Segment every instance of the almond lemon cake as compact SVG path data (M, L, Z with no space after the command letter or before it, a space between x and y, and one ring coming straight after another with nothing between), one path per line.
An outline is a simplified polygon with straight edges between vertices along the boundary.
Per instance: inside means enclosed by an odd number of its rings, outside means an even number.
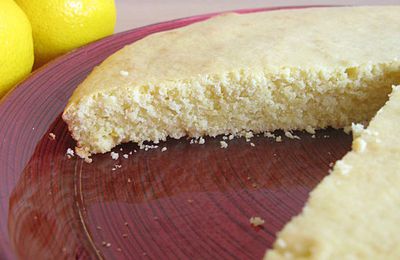
M312 193L301 215L295 218L279 233L273 249L267 252L265 259L353 259L400 258L400 227L400 192L400 142L396 133L400 115L400 87L392 89L392 85L400 84L400 6L384 7L315 8L243 14L226 14L182 28L151 35L116 52L95 69L75 91L62 115L77 143L77 153L85 157L95 153L104 153L123 142L133 141L140 144L146 141L158 142L167 138L212 136L223 134L239 134L245 131L264 132L279 129L288 130L332 127L341 128L354 123L368 121L376 114L366 130L360 130L359 124L354 127L353 150L335 164L333 171ZM391 91L391 99L385 104Z
M205 135L234 134L249 130L260 132L282 129L286 130L333 127L339 128L370 119L385 102L393 84L400 81L400 7L365 7L317 8L263 12L248 14L226 14L179 29L154 34L125 47L108 58L90 74L86 80L75 90L64 112L63 117L77 142L80 154L103 153L123 142L133 141L140 143L147 141L160 142L168 137L179 138L184 136L197 137Z

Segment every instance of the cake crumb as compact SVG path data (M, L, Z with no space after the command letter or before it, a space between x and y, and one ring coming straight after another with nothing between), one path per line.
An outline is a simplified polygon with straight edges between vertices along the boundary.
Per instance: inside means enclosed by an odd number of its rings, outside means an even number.
M155 149L159 147L158 145L144 145L142 144L138 147L141 149L145 149L143 150L148 151L150 149Z
M282 137L281 136L277 136L275 139L276 142L282 142Z
M114 167L112 169L112 171L114 171L118 169L122 168L122 165L119 165L118 164L114 165Z
M222 139L224 140L228 140L228 136L223 136Z
M107 247L111 247L111 243L107 243L106 246Z
M130 150L129 155L132 155L134 153L131 151Z
M102 245L105 246L106 246L107 243L104 241L102 241Z
M113 160L117 160L119 158L119 154L115 152L112 151L110 154L110 155Z
M255 136L254 135L251 131L245 133L245 137L246 139L250 139Z
M189 203L193 203L193 200L192 199L188 199L187 202Z
M74 150L70 148L68 148L66 152L67 157L70 158L74 157L75 153L74 155Z
M227 143L224 141L220 141L220 144L221 148L227 148L228 147L228 143Z
M96 229L101 230L103 229L99 226L97 226Z
M285 131L285 136L291 139L299 139L300 141L300 137L296 135L294 135L289 131Z
M263 136L264 134L264 137L272 138L276 138L275 135L267 131L268 132L264 132Z
M126 159L130 158L129 157L129 155L127 154L123 154L123 157Z
M312 135L311 138L316 138L316 135Z
M128 183L131 183L132 181L129 177L127 180Z
M161 150L161 152L163 152L167 151L167 147L163 147Z
M124 70L121 70L120 73L121 76L127 77L129 74L129 72Z
M55 134L51 132L50 134L49 132L49 137L51 140L55 140L56 139L56 135Z
M228 138L229 140L233 140L235 136L232 134L230 134Z
M253 147L255 147L255 144L251 142L250 145Z
M249 223L256 227L259 226L263 225L265 222L262 218L258 217L251 217L249 221L251 222Z
M123 238L127 238L128 236L128 234L124 233L122 235Z
M314 128L310 126L306 126L305 131L310 134L315 134L316 132L315 133L315 128Z
M205 140L202 136L201 138L200 136L199 141L198 143L202 145L203 144L205 143Z
M115 249L119 252L122 252L122 249L120 248Z

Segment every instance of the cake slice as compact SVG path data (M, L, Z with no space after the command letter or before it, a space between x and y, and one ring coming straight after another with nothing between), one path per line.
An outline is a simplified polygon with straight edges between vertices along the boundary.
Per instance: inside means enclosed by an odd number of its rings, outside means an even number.
M391 94L390 99L371 121L367 129L355 133L352 150L341 160L337 161L331 174L325 178L311 193L309 200L300 215L292 219L279 234L273 249L267 252L265 259L400 259L400 140L399 136L400 114L400 85Z
M339 128L358 122L369 120L385 102L393 84L400 82L400 6L378 7L312 8L263 12L248 14L225 14L186 27L151 35L120 50L108 58L90 74L86 80L76 89L64 111L63 117L77 143L79 154L104 153L121 143L131 141L141 144L145 141L158 142L167 138L196 137L207 135L236 134L245 131L263 132L279 129L288 130L331 127Z

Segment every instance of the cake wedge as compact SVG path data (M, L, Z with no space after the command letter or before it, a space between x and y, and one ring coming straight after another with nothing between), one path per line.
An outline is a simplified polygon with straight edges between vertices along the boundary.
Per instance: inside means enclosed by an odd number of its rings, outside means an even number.
M146 141L159 142L167 138L196 137L207 135L236 134L245 131L263 132L279 129L288 130L331 127L339 128L358 122L369 120L386 101L392 85L400 82L400 6L376 7L363 7L314 8L283 10L245 14L225 14L182 28L154 34L125 47L108 58L90 74L86 80L75 90L66 107L63 116L73 137L77 140L78 154L87 156L93 153L105 153L120 143L132 141L140 144Z
M310 197L301 214L290 221L279 234L272 250L268 251L265 258L269 260L278 259L400 259L400 253L400 142L399 136L400 114L400 85L393 90L389 100L371 121L366 129L355 133L351 151L341 160L337 161L331 173L311 192Z

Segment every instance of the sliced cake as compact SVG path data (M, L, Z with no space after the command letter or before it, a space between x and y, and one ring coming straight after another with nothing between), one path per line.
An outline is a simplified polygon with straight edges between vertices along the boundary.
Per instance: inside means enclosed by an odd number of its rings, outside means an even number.
M400 137L400 86L395 88L388 102L376 115L365 130L355 130L352 150L341 160L337 161L331 174L324 179L310 195L309 200L303 210L302 214L296 217L280 232L272 250L268 251L265 259L400 259Z
M258 132L280 129L286 130L333 127L339 128L358 122L369 120L385 102L393 84L400 82L400 6L384 7L361 7L315 8L263 12L248 14L226 14L182 28L151 35L124 48L108 58L90 74L86 80L77 88L64 111L63 117L77 143L79 154L87 156L91 153L105 153L120 143L131 141L141 143L145 141L160 142L168 137L177 138L185 136L197 137L206 135L237 134L244 130Z

